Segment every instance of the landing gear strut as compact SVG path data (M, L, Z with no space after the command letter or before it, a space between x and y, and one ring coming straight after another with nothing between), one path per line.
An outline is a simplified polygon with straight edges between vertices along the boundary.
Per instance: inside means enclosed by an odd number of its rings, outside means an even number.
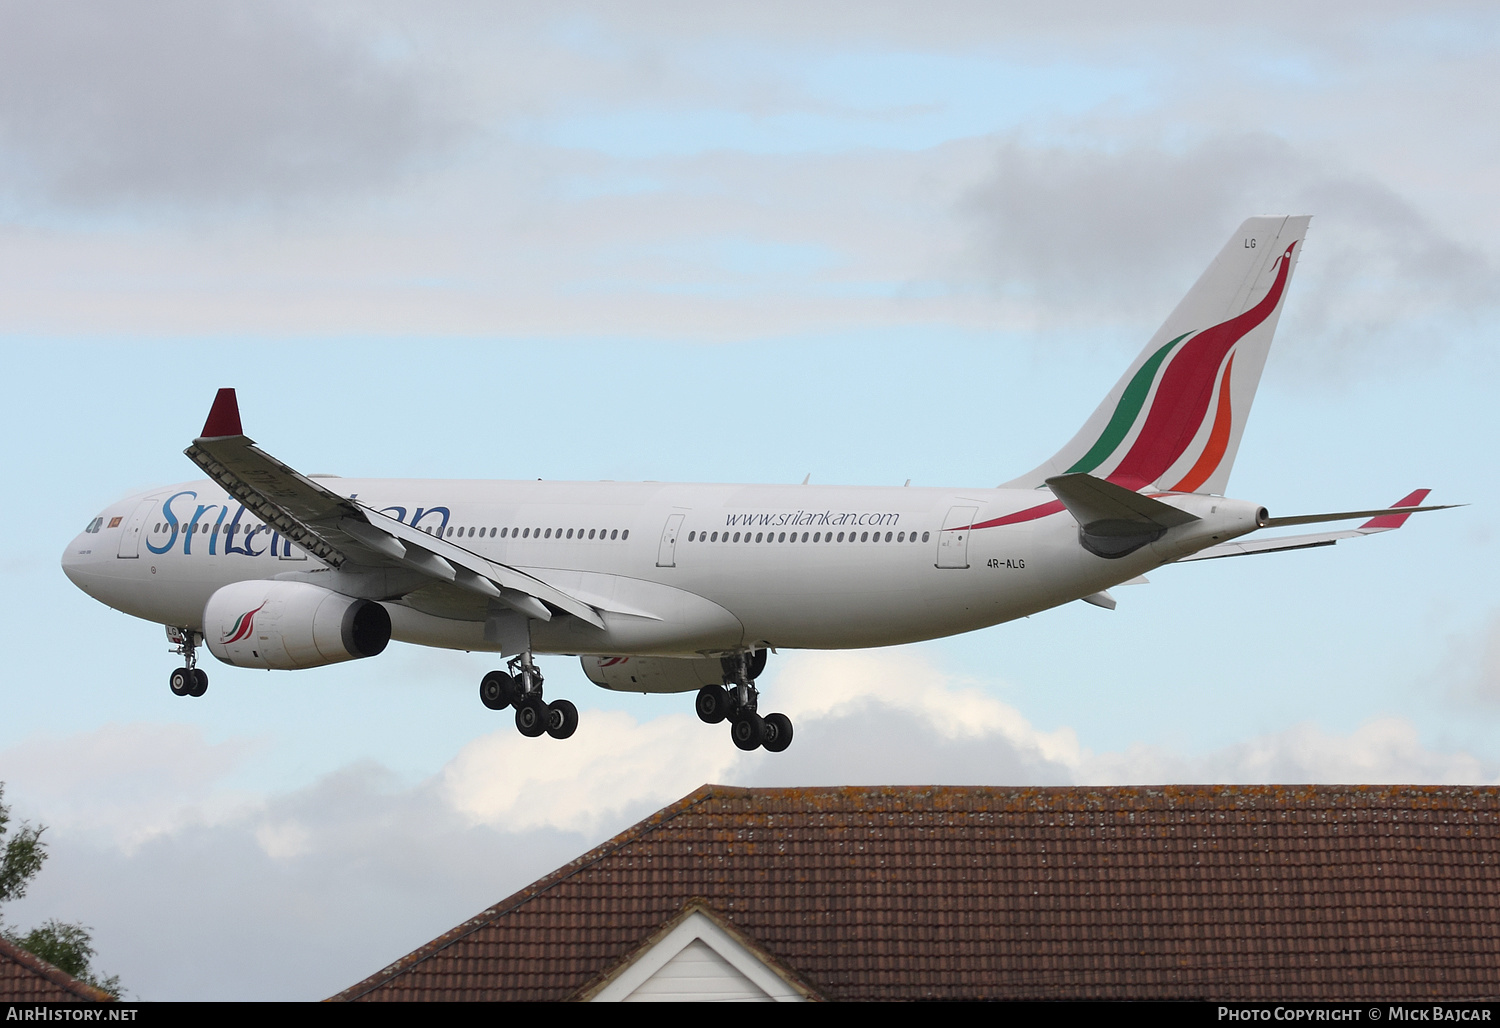
M763 717L758 714L758 691L751 678L765 666L761 654L737 654L723 659L726 681L723 686L707 685L698 692L695 707L701 720L709 724L717 724L727 719L731 721L730 732L734 744L743 751L751 751L762 747L771 752L783 752L792 742L793 728L791 720L783 713L772 713Z
M196 640L194 631L168 626L167 633L169 641L176 644L171 652L184 656L185 666L173 671L169 677L169 686L174 695L200 697L206 693L208 686L208 677L205 672L196 667Z
M566 739L576 731L579 719L575 705L564 698L548 703L543 699L543 676L527 651L510 660L507 665L509 671L492 670L482 679L479 690L481 702L489 709L499 711L514 706L516 729L525 737L538 737L545 734L557 739Z

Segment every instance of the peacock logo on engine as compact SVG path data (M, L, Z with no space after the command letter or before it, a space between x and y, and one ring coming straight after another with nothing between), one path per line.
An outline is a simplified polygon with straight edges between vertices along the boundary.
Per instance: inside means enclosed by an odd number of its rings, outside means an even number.
M238 617L231 628L221 636L220 645L230 645L246 638L253 634L254 626L254 617L266 605L262 603L259 607L244 613Z

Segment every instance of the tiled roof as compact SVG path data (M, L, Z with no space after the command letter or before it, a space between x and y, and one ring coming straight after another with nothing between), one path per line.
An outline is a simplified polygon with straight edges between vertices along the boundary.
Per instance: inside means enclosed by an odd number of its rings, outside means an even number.
M0 937L0 1002L113 1002L115 997L76 979L49 963Z
M830 1000L1006 998L1363 999L1496 998L1500 993L1500 789L1475 787L1183 786L1149 788L899 788L747 789L707 785L334 998L352 1000L558 1000L587 987L697 897Z

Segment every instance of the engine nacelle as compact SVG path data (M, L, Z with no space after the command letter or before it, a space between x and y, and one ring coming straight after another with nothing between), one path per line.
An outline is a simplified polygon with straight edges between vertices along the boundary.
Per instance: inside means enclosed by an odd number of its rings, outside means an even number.
M259 580L234 583L218 590L210 597L204 612L203 633L209 649L220 661L240 667L293 670L318 666L381 654L391 638L391 618L383 606L369 600L352 598L321 587L300 582Z

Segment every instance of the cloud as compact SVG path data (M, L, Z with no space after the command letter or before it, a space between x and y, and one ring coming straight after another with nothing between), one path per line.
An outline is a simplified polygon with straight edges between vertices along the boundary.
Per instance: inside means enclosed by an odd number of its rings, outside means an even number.
M128 854L154 838L170 835L191 824L214 824L239 817L257 805L251 796L223 788L223 780L261 747L257 741L241 739L209 744L198 727L179 724L108 725L91 732L66 738L35 737L0 753L0 780L12 784L11 799L36 812L34 819L51 827L54 834L79 831L105 839Z
M390 179L452 140L458 124L435 105L431 83L398 56L379 54L376 41L317 18L301 4L235 2L200 4L185 0L151 0L126 6L102 0L86 0L60 8L8 1L0 10L0 167L6 168L0 187L14 197L69 208L98 208L138 202L171 207L290 200L309 195L324 196Z
M703 783L730 777L743 758L722 733L710 733L696 719L683 715L664 716L642 724L623 712L587 712L574 736L563 746L547 738L527 740L512 729L497 731L467 745L442 772L443 798L470 822L519 832L543 827L596 834L600 827L677 799Z
M1500 609L1490 613L1477 629L1460 634L1451 639L1442 677L1451 684L1450 697L1462 705L1472 708L1476 705L1490 713L1500 704Z
M996 293L1034 305L1045 318L1062 321L1114 319L1135 322L1165 316L1163 296L1176 301L1242 219L1255 213L1312 213L1314 218L1293 298L1297 332L1319 346L1321 363L1343 366L1372 361L1372 340L1409 353L1409 331L1423 319L1460 317L1500 299L1490 258L1444 232L1387 183L1341 168L1337 161L1268 134L1211 137L1183 149L1141 142L1119 148L1100 143L1039 147L1012 135L996 143L993 171L962 206L974 215L974 268Z
M147 999L314 999L345 987L708 781L745 786L872 784L1069 785L1266 782L1471 783L1497 780L1496 770L1468 754L1431 750L1403 719L1374 720L1344 735L1303 723L1199 755L1144 745L1114 752L1091 752L1068 727L1043 731L981 683L942 673L913 648L871 652L782 654L764 685L762 710L783 710L795 718L797 737L785 754L743 754L731 745L726 728L677 714L641 721L617 711L585 710L577 734L567 742L521 738L508 727L475 739L434 775L408 783L374 762L358 762L299 788L245 797L224 784L255 746L247 741L207 745L195 728L117 725L71 739L38 740L0 753L0 770L19 813L51 823L52 858L28 896L5 909L8 922L25 925L53 916L94 926L102 965Z
M797 732L792 749L778 758L747 766L742 781L777 785L882 784L1096 785L1214 783L1403 783L1474 784L1500 780L1500 769L1488 767L1472 755L1428 750L1409 721L1393 718L1373 720L1342 736L1312 724L1299 724L1202 754L1178 753L1159 746L1138 745L1120 752L1094 752L1081 745L1072 729L1038 730L1020 711L992 697L977 684L945 675L910 651L786 654L767 700L776 699L793 716Z

